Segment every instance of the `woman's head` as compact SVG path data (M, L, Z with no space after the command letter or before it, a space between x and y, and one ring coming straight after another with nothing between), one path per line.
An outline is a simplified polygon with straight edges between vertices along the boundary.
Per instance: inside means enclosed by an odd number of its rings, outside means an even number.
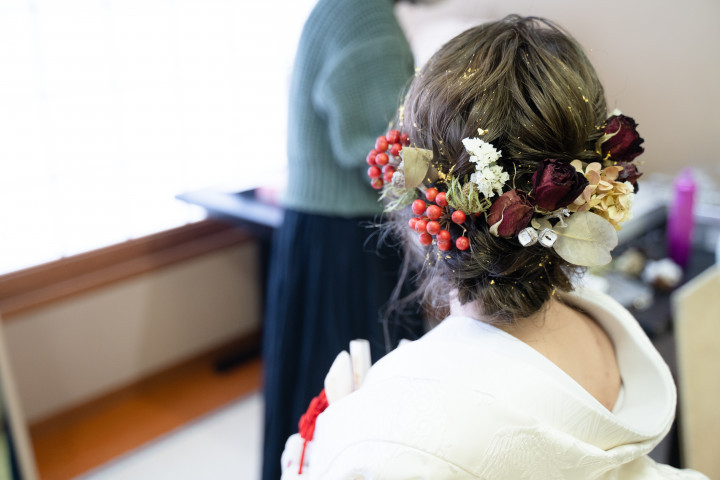
M452 190L449 178L456 179L457 192L469 193L468 186L478 168L478 162L462 139L478 137L502 153L497 165L507 174L504 188L492 194L495 209L500 194L512 190L518 205L528 205L525 210L498 210L498 215L487 209L457 225L448 219L445 223L453 238L465 236L471 245L465 250L444 251L433 245L421 245L415 232L406 226L413 213L407 208L394 213L392 220L402 236L410 258L419 270L420 294L432 304L448 299L448 292L456 290L461 303L476 301L487 316L503 321L529 316L539 310L557 289L564 291L571 289L570 278L580 268L567 262L552 249L540 244L522 246L516 232L499 236L495 223L519 211L532 215L557 213L582 192L588 183L580 171L573 189L561 193L570 199L561 203L539 207L535 198L540 192L539 164L572 177L576 172L569 162L580 159L584 165L610 160L596 151L607 118L606 103L602 87L592 66L577 42L552 23L542 19L510 16L499 21L472 28L449 41L428 62L412 82L397 122L400 129L409 136L411 147L432 151L431 168L438 173L419 188L434 187L441 191ZM554 190L557 183L553 172L548 181Z
M594 142L600 134L597 128L608 117L603 89L591 64L576 41L546 20L511 16L502 20L472 28L452 39L436 53L414 79L405 102L403 128L414 144L430 149L437 148L443 160L457 164L458 173L469 171L468 156L463 147L462 138L477 136L478 127L489 131L481 138L503 151L503 158L510 161L527 160L541 160L550 154L559 159L571 160L594 153Z

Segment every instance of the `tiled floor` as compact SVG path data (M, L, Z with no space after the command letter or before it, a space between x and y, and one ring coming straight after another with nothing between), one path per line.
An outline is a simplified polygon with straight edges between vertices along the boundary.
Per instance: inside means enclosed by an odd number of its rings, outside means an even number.
M262 399L261 394L257 393L205 416L78 478L78 480L156 480L160 479L187 480L207 479L220 480L256 480L260 478Z

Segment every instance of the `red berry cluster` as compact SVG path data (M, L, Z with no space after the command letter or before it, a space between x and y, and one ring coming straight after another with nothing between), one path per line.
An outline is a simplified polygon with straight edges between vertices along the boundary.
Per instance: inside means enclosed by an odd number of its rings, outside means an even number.
M410 218L409 227L419 233L419 242L423 245L431 245L434 237L436 237L438 249L442 251L449 251L452 247L452 240L449 230L443 228L442 223L449 224L448 219L446 192L440 192L434 187L426 188L425 197L430 202L429 206L423 199L417 199L413 201L411 208L416 217ZM456 209L450 216L452 222L460 225L466 221L466 213ZM454 240L456 248L463 251L468 249L470 244L469 239L463 235Z
M387 135L378 137L376 141L375 148L369 152L366 160L369 166L368 171L368 175L371 180L371 186L376 189L381 189L385 183L391 183L392 179L397 167L401 161L399 155L403 145L409 145L409 140L407 134L402 134L396 130L390 130Z

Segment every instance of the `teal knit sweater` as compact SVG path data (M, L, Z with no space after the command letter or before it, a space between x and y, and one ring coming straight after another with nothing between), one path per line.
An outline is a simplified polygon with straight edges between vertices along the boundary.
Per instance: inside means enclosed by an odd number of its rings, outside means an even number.
M373 215L381 211L378 192L372 189L367 174L366 155L374 146L377 136L384 134L395 113L414 70L413 56L407 41L393 13L393 0L319 0L305 24L296 57L290 90L288 134L288 184L283 203L285 207L302 212L345 217Z

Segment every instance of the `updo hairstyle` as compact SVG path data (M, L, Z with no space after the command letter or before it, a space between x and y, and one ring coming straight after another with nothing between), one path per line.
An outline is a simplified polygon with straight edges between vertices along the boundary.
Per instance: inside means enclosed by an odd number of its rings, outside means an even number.
M588 162L601 160L594 148L607 113L603 89L591 64L578 43L558 27L544 19L512 15L501 20L471 28L445 44L413 79L397 121L400 130L408 133L412 146L433 151L432 167L460 178L475 171L461 139L478 136L478 129L488 130L481 138L503 152L499 164L510 174L508 189L515 187L531 192L530 179L539 161L551 158L569 162L576 159ZM418 272L416 297L432 309L445 311L451 291L457 290L460 303L477 302L485 316L495 323L507 323L537 313L556 291L572 290L570 279L581 270L559 257L554 250L537 244L523 248L516 238L506 239L491 235L484 216L465 224L471 247L465 251L439 252L435 246L419 246L416 233L409 229L410 208L391 214L395 233L401 236L409 265ZM463 233L459 226L451 225L453 239ZM444 192L448 187L438 181L434 186Z

